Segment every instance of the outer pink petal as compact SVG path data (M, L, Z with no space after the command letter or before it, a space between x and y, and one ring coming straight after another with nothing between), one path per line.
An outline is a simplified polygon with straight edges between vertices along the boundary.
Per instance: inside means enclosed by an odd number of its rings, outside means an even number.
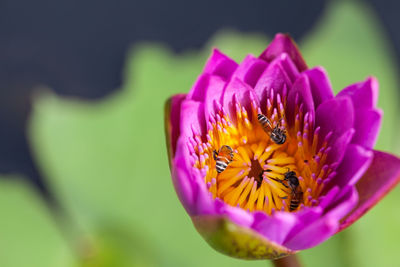
M266 214L262 212L257 212L254 217L255 217L254 222L252 229L256 231L265 237L274 242L278 244L282 244L285 239L290 232L299 222L295 214L290 213L286 212L277 212L271 216Z
M342 187L346 185L354 185L362 176L371 164L373 157L372 151L366 149L361 146L353 144L347 146L345 154L343 159L340 165L337 170L337 174L332 181L333 184Z
M206 132L206 128L204 114L204 103L199 102L191 100L185 100L181 102L180 122L181 120L180 129L180 134L188 138L193 136L193 134L200 135L204 134Z
M315 68L305 71L304 74L308 76L310 83L313 98L315 107L317 108L320 104L328 100L333 98L334 96L331 84L327 74L325 70L321 67L315 67Z
M210 57L207 61L205 66L203 70L203 73L207 73L222 77L226 79L227 80L229 80L233 72L234 72L238 65L236 62L225 55L217 49L213 49L213 51Z
M167 146L169 157L170 160L174 157L176 150L176 145L180 132L180 119L181 103L185 98L187 94L177 94L168 99L165 105L165 122L164 120L165 126Z
M355 124L354 126L356 130L355 136L353 137L352 142L353 143L372 149L376 142L380 129L383 112L377 109L355 109Z
M293 126L294 124L296 114L295 113L295 107L302 104L303 108L303 114L308 113L315 119L315 111L313 99L309 80L307 75L301 75L295 82L291 90L289 90L287 103L287 109L286 113L289 126Z
M328 211L321 218L310 224L307 224L304 229L299 230L293 237L284 242L284 246L290 249L295 250L301 250L313 247L326 240L336 233L339 226L339 220L353 208L356 204L358 199L356 190L351 187L346 187L334 200L334 206L328 207Z
M373 77L368 77L365 81L353 84L345 88L339 92L337 96L348 96L352 99L355 109L368 108L372 108L376 107L378 97L379 85L377 80Z
M205 107L205 121L208 122L210 117L214 117L217 111L218 109L219 111L221 101L225 86L226 86L226 81L221 78L222 77L207 74L207 85L208 87L206 92L204 101Z
M285 34L279 34L281 33L275 35L275 37L268 47L266 49L259 57L269 62L273 61L278 56L283 53L287 53L300 71L303 71L307 69L307 66L301 55L301 54L295 43L289 35Z
M346 219L342 223L340 227L340 231L348 227L375 205L382 198L397 184L400 182L400 159L396 156L384 152L374 151L374 155L373 160L369 168L359 181L357 182L356 187L358 191L360 199L356 207Z
M203 102L206 94L209 88L210 88L209 83L209 76L219 76L222 80L226 81L230 79L232 74L236 69L238 65L237 63L216 49L214 49L210 57L207 61L203 70L203 73L199 76L197 80L188 94L188 99Z
M229 218L230 220L238 225L242 226L249 227L251 226L254 220L254 215L246 211L241 208L231 206L227 204L218 198L214 200L216 204L215 209L216 210L215 215L219 215L220 216Z
M255 93L260 101L261 106L262 110L266 105L266 100L270 93L273 88L275 93L279 93L282 95L285 87L291 88L292 82L290 78L282 64L282 61L287 59L277 58L267 67L260 77L254 88Z
M326 101L319 106L316 111L316 126L321 128L320 135L323 139L331 130L333 141L340 136L349 129L353 128L354 124L354 110L353 105L350 98L346 97L336 97ZM319 140L322 142L323 140Z
M239 65L235 72L234 71L232 79L236 77L237 78L243 81L247 84L252 87L254 87L260 76L266 68L268 65L268 63L260 59L256 58L252 55L249 55L245 57L245 58Z
M282 67L283 67L289 77L292 82L295 82L299 75L299 71L297 67L290 57L287 53L283 53L277 58L280 58Z
M223 97L223 106L225 110L229 112L230 116L233 120L236 118L236 111L235 104L240 103L241 106L246 108L249 113L251 109L251 101L254 100L258 105L258 100L252 87L237 78L234 77L230 82L225 89Z
M178 139L177 150L176 155L172 163L171 170L172 178L175 190L181 202L190 216L197 214L195 198L196 199L197 192L194 179L193 177L192 168L190 168L189 155L188 149L186 143L186 138L182 137Z
M345 132L339 137L337 139L333 144L327 158L329 163L340 163L342 160L346 152L346 148L349 143L354 135L355 131L353 128L351 128Z
M338 221L329 218L324 220L318 220L314 223L308 226L302 231L291 239L283 244L286 247L293 250L301 250L313 247L324 241L333 235L337 231L338 227Z

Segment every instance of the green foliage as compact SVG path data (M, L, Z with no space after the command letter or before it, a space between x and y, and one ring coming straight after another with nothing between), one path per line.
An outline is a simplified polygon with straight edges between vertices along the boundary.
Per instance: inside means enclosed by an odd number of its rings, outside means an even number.
M25 266L36 267L66 267L73 266L74 260L71 249L67 244L65 236L62 236L60 230L55 223L54 218L49 215L49 211L40 197L29 185L15 177L11 177L14 179L0 179L0 212L1 216L0 225L0 266L11 267L21 267Z
M163 120L163 103L170 95L187 92L200 72L213 45L240 62L248 52L258 55L268 43L265 37L254 34L248 35L232 32L221 32L201 51L190 51L178 55L161 46L153 44L137 45L128 55L123 89L101 101L91 102L74 99L62 98L44 91L38 95L30 125L31 140L38 162L46 176L50 185L71 218L62 225L67 239L63 239L54 222L40 200L22 183L0 182L0 207L3 217L0 223L0 266L74 266L76 260L80 266L267 266L263 261L248 262L223 256L209 247L196 231L177 198L171 182L164 139ZM385 121L378 144L379 148L394 152L394 136L398 120L395 115L398 88L396 76L397 70L391 60L392 55L377 21L368 8L357 2L334 2L314 32L300 44L305 58L309 65L322 65L327 69L336 92L340 89L371 74L379 79L381 87L379 106L385 111ZM301 253L301 257L307 266L378 266L389 266L395 259L400 220L395 211L400 198L398 189L351 228L335 236L320 246ZM67 245L77 250L74 257Z
M322 65L328 72L335 92L356 81L360 81L371 75L376 77L379 81L380 86L378 106L384 110L384 118L382 128L376 148L382 150L394 152L394 144L399 145L396 134L399 129L398 102L400 98L397 74L399 70L392 59L394 55L385 35L372 11L367 6L348 1L344 1L339 4L332 4L329 12L311 35L305 40L301 48L307 63L311 66Z

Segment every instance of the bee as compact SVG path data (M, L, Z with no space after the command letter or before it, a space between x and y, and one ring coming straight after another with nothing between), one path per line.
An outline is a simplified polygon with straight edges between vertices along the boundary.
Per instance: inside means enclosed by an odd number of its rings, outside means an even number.
M298 177L297 177L295 172L293 171L288 170L284 175L284 179L282 180L275 178L270 178L272 179L279 182L287 188L291 190L290 194L291 196L290 201L289 210L292 211L296 210L302 201L303 199L303 192L301 191L301 187L299 186L299 182ZM284 182L285 180L286 184Z
M257 117L259 122L263 128L266 133L270 136L271 140L277 144L284 144L286 140L286 132L285 130L281 128L280 121L274 128L271 123L266 116L262 114L258 114Z
M230 146L226 145L222 145L218 152L215 149L213 152L213 157L216 162L216 169L218 173L220 173L224 171L226 169L230 162L232 162L234 157L233 150Z

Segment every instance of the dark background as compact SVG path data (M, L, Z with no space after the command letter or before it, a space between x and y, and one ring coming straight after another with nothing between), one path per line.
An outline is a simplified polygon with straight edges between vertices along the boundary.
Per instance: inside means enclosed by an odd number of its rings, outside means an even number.
M329 2L317 0L307 1L307 5L302 1L252 1L245 5L243 1L216 1L206 0L193 2L173 0L126 1L122 0L106 1L99 0L93 1L61 0L44 1L20 0L1 0L0 6L0 173L20 173L30 179L47 198L51 197L34 162L29 146L25 130L30 110L32 89L39 85L46 85L59 94L90 99L97 99L105 96L121 87L122 70L126 53L131 46L140 41L151 41L163 43L178 53L187 49L200 48L217 31L224 27L246 32L262 32L272 37L277 32L289 32L298 41L311 30ZM399 2L370 0L371 5L380 17L394 46L398 62L400 58Z

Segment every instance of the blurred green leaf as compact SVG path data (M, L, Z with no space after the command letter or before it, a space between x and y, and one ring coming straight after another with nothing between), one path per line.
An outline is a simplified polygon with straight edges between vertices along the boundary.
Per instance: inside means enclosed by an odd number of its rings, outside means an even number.
M171 181L168 167L163 126L163 102L172 94L188 91L197 76L200 72L211 48L200 53L190 52L183 55L175 55L162 47L146 44L135 48L129 58L126 73L125 85L122 91L100 102L87 102L75 99L63 99L49 93L42 93L35 106L35 113L31 123L33 142L39 160L56 192L81 227L95 235L95 228L102 228L103 224L112 225L129 225L127 232L135 236L139 233L150 243L152 256L157 259L159 266L246 266L249 262L236 260L219 254L209 247L196 231L175 194ZM214 43L237 43L238 34L226 34ZM242 47L255 46L256 39L252 38L244 41ZM247 51L241 49L233 53L236 57L244 57ZM258 41L259 52L265 45L266 41ZM252 265L266 266L266 262L256 262Z
M21 179L11 177L14 179L5 179L3 176L0 180L0 212L1 216L0 225L0 266L11 267L20 267L24 266L37 267L54 267L73 266L74 261L71 248L67 246L67 240L62 236L59 228L54 223L54 218L50 217L49 212L43 201L30 186Z
M399 88L398 71L397 66L393 60L394 56L383 29L371 9L360 1L332 1L327 14L315 30L314 34L309 35L301 46L303 54L309 66L322 65L328 72L335 92L356 81L363 80L369 75L377 76L380 86L378 106L384 110L383 124L376 148L398 154L400 152L397 134L400 121L398 115ZM362 266L394 266L395 258L395 251L398 246L398 242L396 237L400 236L400 217L398 213L394 212L396 203L400 203L400 193L399 188L389 195L371 211L351 227L320 246L301 253L306 262L313 262L312 266Z
M203 51L191 51L180 54L174 54L164 47L152 44L137 45L128 56L123 90L101 101L93 102L58 97L48 92L42 92L37 99L31 123L31 135L38 161L47 175L49 182L80 227L92 235L95 244L99 244L100 248L111 246L110 255L98 261L111 263L127 255L114 254L122 247L140 248L145 239L143 264L165 266L268 266L264 261L250 262L232 259L215 252L199 236L177 198L171 183L164 140L163 119L163 103L171 94L187 92L200 72L212 46L216 46L230 56L240 61L248 53L259 54L268 43L263 36L224 32L217 35ZM381 83L380 105L385 111L385 121L378 147L389 151L394 140L395 114L397 95L396 70L383 35L374 17L361 3L334 2L327 16L316 30L303 44L305 58L310 66L316 64L325 66L336 91L349 84L363 79L370 74L377 76ZM328 262L334 266L354 266L364 262L365 252L360 250L363 246L357 246L361 241L374 247L382 244L374 244L365 228L379 223L382 227L372 229L376 234L384 232L386 227L398 235L400 230L394 228L374 211L354 226L320 246L300 254L308 266L325 266ZM109 233L103 239L98 229L108 229L109 225L114 230L124 226L122 234L133 237L125 240L111 239ZM389 217L393 208L383 203L376 210L383 209ZM391 237L380 241L389 246L395 246ZM379 250L381 257L395 258L384 250ZM146 262L146 255L156 260ZM348 240L357 245L350 247ZM398 194L390 196L398 199Z
M399 129L398 102L400 98L399 89L398 68L393 59L395 58L394 51L385 35L384 31L374 13L367 5L357 1L338 1L332 2L325 17L318 25L313 34L309 35L301 46L303 54L309 66L320 65L326 69L330 77L334 89L336 93L346 86L355 82L364 80L371 75L377 77L380 87L378 105L384 112L383 124L376 148L382 150L394 152L394 143L400 144L396 135Z

